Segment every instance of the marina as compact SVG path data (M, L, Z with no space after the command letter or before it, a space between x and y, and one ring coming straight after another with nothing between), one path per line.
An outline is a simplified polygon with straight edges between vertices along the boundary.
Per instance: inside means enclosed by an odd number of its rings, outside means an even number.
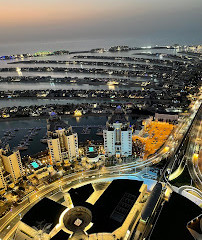
M192 95L198 87L199 77L195 72L198 71L200 55L187 55L183 46L178 48L173 46L129 47L124 45L105 48L97 48L89 50L84 50L71 51L67 50L61 51L37 51L36 54L7 55L0 59L0 92L1 96L0 105L0 117L4 120L1 125L5 122L11 122L6 120L8 118L18 119L19 117L23 119L21 123L25 121L33 124L33 118L38 118L43 117L43 120L37 120L34 121L38 124L28 127L18 125L19 131L9 131L2 134L4 147L9 143L13 147L17 147L25 154L31 153L35 145L42 151L47 147L47 141L45 121L51 111L55 111L69 119L70 123L78 134L81 142L90 139L102 141L102 134L105 123L100 124L101 119L105 117L96 118L97 126L89 123L81 124L86 119L92 119L95 117L87 115L108 115L117 105L121 105L128 110L128 113L139 111L148 114L154 114L154 112L181 112L188 107L189 101L187 94ZM81 109L82 118L71 118L77 109ZM40 121L42 121L41 128L36 130ZM188 83L193 86L190 90L187 86ZM19 139L14 145L14 140ZM26 120L22 118L30 118L30 120Z
M44 151L47 147L46 124L46 119L26 119L28 120L15 121L17 120L12 120L0 122L1 127L0 132L0 137L1 141L5 144L9 144L11 148L18 148L21 152L22 157L28 155L26 154L33 155L40 151ZM90 140L94 141L103 142L103 138L101 134L101 130L105 128L106 121L108 116L84 116L80 118L78 123L76 118L68 117L63 117L64 121L68 121L68 123L72 126L73 130L78 133L79 143L86 142L84 141ZM11 133L16 135L9 140L5 138L4 134L8 135ZM130 117L131 123L135 123L135 118ZM33 139L31 141L27 141L31 139L29 138ZM96 134L99 132L100 134Z
M202 235L202 196L201 192L202 186L201 138L202 62L201 23L202 1L197 0L180 2L172 0L142 1L81 1L31 1L2 1L1 7L0 36L0 240L158 240L201 239Z

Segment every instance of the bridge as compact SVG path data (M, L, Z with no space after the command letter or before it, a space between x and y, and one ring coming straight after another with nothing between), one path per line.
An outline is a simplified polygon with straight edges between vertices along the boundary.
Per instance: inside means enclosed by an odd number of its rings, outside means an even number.
M178 141L177 140L176 145L174 150L171 154L171 151L169 155L167 158L167 162L165 166L159 179L159 181L163 181L163 180L167 182L167 178L168 179L170 175L176 167L176 165L180 165L182 161L182 156L184 156L185 155L181 153L185 153L185 151L188 145L189 138L191 134L191 132L196 123L198 116L201 116L202 111L202 107L201 103L199 103L197 111L192 113L189 118L190 119L185 119L183 124L182 125L181 129L183 130L182 133L183 137Z
M167 140L166 145L169 146L169 151L165 151L162 148L160 151L149 158L143 161L142 159L136 160L135 162L127 163L110 167L104 168L100 170L91 170L79 172L64 176L62 178L51 184L42 186L37 192L30 193L23 201L19 206L15 208L0 220L0 238L5 240L9 238L13 233L21 216L24 214L35 204L42 198L46 196L50 196L53 191L56 192L61 190L61 188L66 189L77 186L81 184L86 184L90 182L104 180L108 180L121 177L135 177L143 180L143 176L151 179L155 179L155 173L151 173L150 168L153 165L160 162L163 158L168 157L170 161L168 161L159 180L163 181L164 179L167 183L167 178L165 174L169 168L172 170L179 159L175 158L178 154L183 145L184 142L190 133L193 123L196 117L199 112L199 109L196 113L192 113L188 122L186 118L177 130L178 132L182 131L184 135L181 140L175 142L172 136ZM101 125L93 125L90 127L104 127ZM84 126L78 126L81 127L87 127L86 125ZM199 108L201 110L201 104Z
M179 188L179 189L178 193L182 194L183 191L189 192L193 192L196 193L202 200L202 194L200 190L192 186L186 185L182 186Z

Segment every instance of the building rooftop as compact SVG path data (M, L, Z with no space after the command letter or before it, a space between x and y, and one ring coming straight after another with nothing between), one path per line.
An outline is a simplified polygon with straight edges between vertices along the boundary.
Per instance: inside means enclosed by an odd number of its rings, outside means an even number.
M23 217L21 221L30 226L30 227L34 227L38 228L40 224L40 227L44 227L45 225L49 224L52 226L47 230L48 234L55 226L59 221L59 218L61 214L66 208L66 207L47 198L43 198L43 199L33 206Z
M129 180L124 179L120 180L117 179L112 182L100 197L91 208L93 219L93 226L88 231L88 233L107 232L112 232L118 228L121 227L126 218L134 204L139 196L140 192L139 191L141 186L143 182L139 181Z
M75 206L79 206L87 200L94 191L94 190L91 184L88 184L81 187L77 188L71 188L68 193L70 194L72 201L74 205Z
M51 238L51 240L67 240L69 238L70 234L67 233L62 230L60 230L56 235Z
M7 151L3 151L2 154L3 155L7 157L11 156L14 152L10 150L5 150Z
M107 188L97 201L93 205L87 202L85 202L88 198L93 192L93 189L91 184L86 185L76 189L71 189L69 192L73 202L74 206L84 206L92 212L92 219L93 225L88 231L89 234L94 233L105 232L109 232L111 233L118 228L122 226L122 225L140 194L139 191L143 182L139 181L122 179L120 180L117 179L112 182Z
M120 106L118 106L110 117L109 116L108 122L109 124L118 123L128 123L128 118L123 110Z
M150 195L146 205L145 206L145 207L142 212L141 216L142 220L147 221L147 220L151 215L158 201L161 194L162 189L162 185L161 183L157 183L154 187Z
M50 115L50 116L47 121L47 130L53 132L55 132L57 130L68 129L70 127L69 124L65 123L62 119L61 121L61 117L60 117L54 112L53 111Z
M189 240L193 240L192 236L187 228L187 223L197 216L201 213L201 208L186 198L177 193L173 192L169 201L165 203L154 229L150 238L152 240L162 239L167 240L171 240L169 239L175 240L184 239Z
M202 235L202 214L196 218L191 220L188 224L187 227L192 230L193 230L199 234Z
M87 150L87 157L90 158L94 158L98 156L98 152L95 146L91 145L90 145Z

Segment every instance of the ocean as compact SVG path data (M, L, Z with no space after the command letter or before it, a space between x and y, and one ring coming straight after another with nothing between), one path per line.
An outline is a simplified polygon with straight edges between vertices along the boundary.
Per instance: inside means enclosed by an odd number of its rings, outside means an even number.
M123 38L121 39L102 39L88 40L90 39L82 40L74 40L58 41L50 42L52 41L44 42L23 42L12 44L0 44L0 56L3 55L15 54L22 53L31 53L39 51L52 51L62 49L64 49L72 51L85 50L89 50L93 48L97 48L101 47L108 48L112 46L121 45L127 45L131 47L135 47L148 46L152 45L153 46L157 44L160 45L171 45L175 43L172 39L168 40L162 39L151 40L147 39L129 38Z
M100 48L102 47L107 48L118 45L127 45L131 47L147 46L145 41L144 43L130 38L131 39L109 40L95 40L73 41L47 42L18 43L14 44L0 45L0 56L7 55L28 53L32 53L40 51L54 51L63 49L71 51L90 50L94 48ZM32 155L45 149L47 145L40 142L40 139L45 135L46 129L46 119L28 119L24 120L20 119L21 120L5 120L0 122L0 138L2 138L6 130L12 130L16 128L20 128L9 141L11 148L15 148L27 133L28 129L35 127L42 127L38 134L34 138L29 147L28 150L22 152L22 156L29 154ZM0 90L4 91L7 90L22 90L45 89L83 89L87 90L91 89L102 90L110 90L109 86L105 85L73 84L46 82L36 83L8 82L0 82ZM89 99L82 100L76 99L18 99L2 99L0 102L0 108L7 107L17 106L44 105L52 103L66 104L67 103L74 103L78 104L80 101L85 102L100 102L100 99L91 100ZM102 116L87 116L79 119L68 117L64 118L73 126L94 125L105 125L107 118ZM176 53L174 49L170 50L165 49L157 50L145 49L140 51L136 51L112 53L107 52L102 55L109 56L134 56L133 53L143 52L148 53L158 52L165 53ZM84 141L93 139L102 141L102 136L96 135L97 128L92 128L90 135L82 135L82 128L76 127L73 129L79 134L79 141L83 142ZM57 77L74 77L78 74L65 73L39 72L40 73L32 72L22 72L21 76L34 76L39 75ZM73 55L62 55L58 56L50 56L25 59L28 60L34 59L37 60L70 60ZM18 61L18 60L11 59L9 60L0 61L0 68L5 67L29 67L29 65L22 64L8 65L9 62ZM105 75L100 76L97 74L83 74L79 73L77 77L92 77L96 78L100 77L115 78L120 78L115 76ZM135 88L126 86L114 86L113 90L131 90ZM9 73L5 72L0 74L3 77L10 76L18 76L18 72L13 72ZM167 43L158 41L157 43L148 42L148 44L154 46L158 44L162 46ZM149 79L139 78L135 78L130 81L149 81ZM82 68L82 66L74 65L67 66L68 67L78 67ZM130 118L131 124L135 123L134 119ZM150 58L150 56L141 56L141 58ZM33 64L32 67L37 66ZM61 66L56 64L59 68ZM44 66L48 66L45 63ZM123 78L128 78L124 76Z

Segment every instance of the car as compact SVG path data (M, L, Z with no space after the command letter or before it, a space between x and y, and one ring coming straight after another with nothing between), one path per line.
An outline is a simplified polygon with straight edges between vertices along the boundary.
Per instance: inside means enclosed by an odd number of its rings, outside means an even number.
M167 170L168 175L169 174L171 173L171 169L169 167Z

